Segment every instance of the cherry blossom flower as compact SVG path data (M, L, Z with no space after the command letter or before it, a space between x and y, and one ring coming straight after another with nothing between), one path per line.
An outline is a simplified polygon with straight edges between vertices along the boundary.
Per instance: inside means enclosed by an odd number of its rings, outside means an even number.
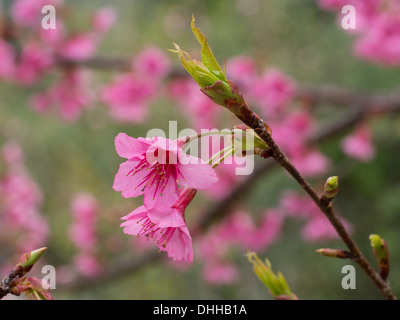
M115 191L122 191L122 196L126 198L136 197L144 194L144 205L149 210L153 208L159 211L166 210L172 206L178 198L178 184L182 186L201 190L209 187L216 182L218 179L213 169L206 163L202 159L185 154L181 148L182 142L177 140L174 141L160 137L148 138L140 138L136 139L128 136L121 132L115 139L115 144L117 152L120 156L128 160L120 165L119 171L115 177L113 187Z
M81 114L83 109L89 108L92 97L88 89L89 78L86 70L78 69L73 69L63 75L59 82L48 88L45 92L32 96L31 103L35 110L40 113L45 113L54 105L57 109L63 120L71 122L76 121Z
M205 281L211 284L217 285L224 284L229 284L235 282L239 277L239 272L237 268L234 264L224 261L225 262L219 261L215 262L207 262L205 263L202 271L202 275Z
M15 55L14 51L10 45L6 42L1 39L0 40L0 78L5 78L9 79L13 75L15 66Z
M145 47L133 61L132 65L134 71L143 76L154 78L162 78L166 76L170 69L170 61L167 57L164 52L157 47L153 46Z
M92 57L97 50L98 40L95 34L89 33L83 33L72 36L70 39L65 39L58 49L58 54L62 57L70 60L81 61L86 60Z
M154 210L149 210L144 206L139 207L128 215L122 218L125 222L120 225L124 228L124 233L137 236L144 236L154 241L161 251L166 251L169 257L176 261L184 260L190 264L193 260L192 238L186 225L185 216L185 210L187 206L192 200L196 194L196 190L189 188L182 188L180 191L180 196L176 202L167 211L161 212Z
M257 76L256 62L252 58L245 56L237 56L231 58L227 60L226 66L227 78L232 80L239 86L241 90L245 95L253 86L256 83L258 75Z
M31 27L38 28L41 24L41 20L43 17L42 12L42 7L46 5L50 5L57 6L63 3L63 0L16 0L12 2L11 9L11 15L14 22L22 26L27 27Z
M138 123L144 121L148 113L148 105L152 97L154 97L156 92L156 84L153 80L147 79L140 79L132 74L127 74L115 78L111 84L103 88L102 93L102 100L108 105L112 118L119 122Z
M69 229L69 235L71 240L75 245L75 246L81 250L90 251L94 250L97 243L97 234L96 225L98 213L98 207L96 199L92 195L84 193L79 193L74 196L71 206L73 219L73 223Z
M372 138L371 133L369 127L365 126L359 126L353 133L345 138L342 142L341 146L344 153L349 156L359 160L363 162L368 162L372 160L375 155L375 151L374 147L372 143Z
M105 6L95 11L93 16L92 18L92 22L93 30L99 33L103 34L109 31L110 29L115 23L117 19L117 14L115 10L111 7L109 6Z
M275 69L269 69L255 82L251 93L253 97L257 102L261 108L264 115L268 117L274 115L284 109L293 98L296 91L296 86L293 80L291 79L279 70L274 68Z
M39 79L53 64L53 58L51 54L50 50L43 48L39 45L35 43L31 43L24 46L20 57L15 69L14 76L15 81L23 84L30 85Z

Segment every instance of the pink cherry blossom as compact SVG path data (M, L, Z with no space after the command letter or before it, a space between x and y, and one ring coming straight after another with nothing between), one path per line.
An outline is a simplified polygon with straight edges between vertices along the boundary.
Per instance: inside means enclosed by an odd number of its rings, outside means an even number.
M263 114L267 117L274 115L284 109L294 97L296 90L296 86L293 80L291 79L278 69L268 69L256 82L253 87L251 92L252 96L261 108Z
M97 237L97 231L96 224L98 216L98 207L96 199L92 195L84 193L80 193L75 195L72 201L71 205L73 220L73 222L69 229L69 235L71 240L80 251L92 251L94 250L98 240Z
M22 163L24 158L23 157L23 151L20 145L14 142L9 141L2 146L1 151L2 158L3 158L6 164L10 165Z
M234 81L239 87L242 92L246 95L247 93L257 80L257 73L256 62L252 58L245 56L237 56L231 58L227 60L226 67L227 78Z
M273 128L273 132L274 138L283 150L291 157L298 155L302 155L304 152L306 141L310 136L314 129L314 122L312 118L308 112L302 111L297 110L292 112L279 121L271 121L271 127Z
M67 31L65 26L62 20L60 19L56 19L56 28L54 29L46 29L40 28L38 32L38 35L41 41L45 44L51 47L53 51L57 51L59 47L62 43L66 37Z
M117 19L117 14L113 7L107 6L105 6L95 11L93 16L92 21L93 30L99 33L104 33L108 32L115 23Z
M334 228L312 199L306 196L297 194L293 192L287 192L282 196L281 203L281 207L287 215L296 218L301 218L307 220L301 232L302 238L308 242L315 242L338 239L338 235ZM348 221L341 217L339 218L348 232L352 232L352 226Z
M4 78L9 79L11 78L14 72L15 64L15 54L13 48L6 42L1 39L0 40L0 78Z
M38 186L26 172L21 158L17 163L10 163L6 169L6 173L0 180L0 234L4 235L7 239L14 239L16 247L23 252L32 250L44 245L49 233L48 221L42 216L39 210L42 202L42 195Z
M32 84L40 78L52 65L54 61L50 51L41 47L36 44L32 43L24 46L20 57L16 65L14 77L17 82L28 85Z
M400 65L400 19L399 12L396 14L381 14L371 23L368 29L355 44L355 51L356 55L366 60L385 65Z
M299 195L298 193L291 191L285 191L282 195L280 201L280 205L283 210L287 216L295 218L309 218L315 210L315 204L307 198Z
M342 142L341 146L344 153L349 156L364 162L368 162L372 160L375 155L375 151L374 147L372 143L372 138L370 129L366 126L359 126L353 133L345 138Z
M98 44L98 40L93 33L82 33L72 36L71 38L67 39L62 43L58 49L58 54L62 57L66 59L72 60L79 61L87 60L93 56L97 49Z
M174 204L178 197L178 184L182 186L197 189L206 189L216 182L218 179L213 169L201 159L185 154L182 149L180 141L174 141L160 137L148 138L132 138L121 132L115 139L115 144L117 152L120 156L129 160L120 165L119 171L115 177L113 187L115 191L122 191L122 196L126 198L136 197L144 194L144 205L149 210L153 208L159 211L167 210Z
M98 207L97 201L91 194L85 193L79 193L74 196L71 205L72 212L75 219L89 223L93 223L97 217L99 208Z
M321 174L327 171L330 164L330 160L320 152L317 150L303 150L302 152L298 153L291 158L292 162L296 167L304 176L311 177Z
M200 91L196 82L190 79L179 79L171 82L168 90L172 98L177 100L181 109L192 124L195 130L208 129L212 129L217 127L217 118L221 111L221 108L217 108L214 103L205 95Z
M255 227L253 232L251 232L244 237L242 237L244 245L249 249L255 251L264 250L272 244L276 242L282 231L283 221L283 216L279 210L273 209L268 209L265 213L258 227Z
M166 76L170 69L170 61L164 52L157 47L153 46L145 47L133 61L133 70L142 76L146 76L154 78L162 78Z
M122 218L125 222L120 225L124 228L124 233L137 236L144 236L154 241L161 251L166 251L169 257L176 261L184 260L190 264L193 260L193 256L192 239L187 228L185 218L185 210L187 206L195 196L196 190L188 188L183 188L180 192L180 196L176 202L166 211L160 212L153 210L149 210L144 206L139 207L128 215Z
M400 26L400 7L398 1L368 0L361 1L353 0L319 0L320 8L327 10L338 11L338 23L342 18L341 9L346 5L352 5L356 10L356 30L351 29L347 30L355 34L356 38L354 49L355 55L362 59L383 65L387 65L391 66L400 64L400 38L399 34Z
M59 82L54 84L43 93L34 95L31 99L32 106L37 112L42 113L48 112L53 105L64 121L72 122L77 120L85 108L89 108L92 96L88 89L89 78L86 70L78 69L73 69L63 75L63 77Z
M79 253L74 257L73 262L75 269L81 274L87 277L94 277L99 275L102 271L102 267L96 256L93 255L87 252L83 252Z
M206 262L203 268L202 275L205 281L211 284L217 285L224 284L229 284L235 282L239 277L239 272L234 264L227 262L222 262L218 261L213 263Z
M304 240L308 242L319 242L321 241L336 240L340 238L334 228L327 218L320 212L320 215L312 217L306 224L303 228L301 233ZM352 227L346 220L342 218L341 220L345 227L348 232L352 232Z
M102 99L109 107L111 115L116 121L130 123L139 123L145 120L148 113L148 105L153 97L155 96L156 90L156 85L154 81L149 79L140 79L132 74L128 74L117 77L110 85L103 88L102 95Z
M51 5L55 6L59 5L64 2L61 0L13 0L11 7L11 15L14 22L22 26L38 28L41 24L41 20L43 17L42 11L42 7L46 5Z

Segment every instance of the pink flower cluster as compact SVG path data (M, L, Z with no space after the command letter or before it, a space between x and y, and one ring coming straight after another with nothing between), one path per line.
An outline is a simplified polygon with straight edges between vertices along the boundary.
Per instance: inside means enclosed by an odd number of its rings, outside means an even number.
M132 62L132 69L130 73L125 74L115 77L111 83L103 88L101 95L103 100L109 108L111 116L115 121L125 123L140 123L145 120L149 112L149 106L152 100L156 97L160 90L160 85L161 81L168 73L170 69L170 61L162 51L156 47L145 47Z
M282 195L280 206L287 217L305 219L306 223L303 228L301 234L303 239L308 242L318 242L338 239L338 235L329 221L321 212L314 202L307 195L301 196L293 192L286 192ZM345 219L341 218L342 222L348 231L352 232L352 226Z
M101 273L102 269L101 265L96 255L98 242L96 225L99 213L99 208L96 200L92 195L85 193L79 193L74 196L71 206L73 222L69 230L69 236L78 251L74 259L74 266L77 271L84 276L92 277Z
M202 129L212 129L217 127L218 122L217 120L221 113L221 109L205 95L200 90L198 85L191 79L177 79L172 81L169 85L168 91L172 99L178 102L178 104L183 113L188 119L191 125L195 130L199 131Z
M375 149L372 142L372 136L370 128L366 125L362 124L357 127L354 132L343 139L341 146L344 153L349 156L363 162L368 162L372 160L375 156Z
M356 55L363 59L379 64L392 66L400 64L400 5L398 1L375 0L365 0L361 1L355 0L318 0L322 9L337 11L341 12L342 7L346 5L352 5L356 10L356 30L350 30L358 35L357 40L354 46L354 51Z
M233 282L238 278L239 273L236 267L228 258L231 251L238 248L243 252L250 250L254 251L265 250L278 239L282 229L283 217L279 210L269 209L263 215L260 221L256 224L251 217L249 213L243 210L238 210L207 232L198 242L199 254L203 262L203 277L208 283L217 284L225 284Z
M93 98L89 93L88 87L89 83L82 67L75 64L68 63L68 61L78 62L92 58L96 52L102 36L110 29L116 19L116 15L113 9L109 7L103 7L93 13L91 30L72 34L68 32L62 19L62 13L66 8L63 0L17 0L10 3L10 19L5 27L13 31L11 36L0 38L0 80L6 80L20 85L31 86L51 75L55 71L57 80L44 92L34 95L31 100L35 110L41 113L47 112L53 108L58 111L62 119L69 121L76 121L83 110L91 104ZM56 9L56 29L42 29L43 12L42 7L46 5L53 5ZM18 37L23 33L25 37ZM17 49L19 45L22 49Z
M280 146L288 155L291 160L302 174L306 176L312 176L320 174L326 171L330 163L329 159L320 152L315 146L311 147L307 145L307 141L315 130L315 121L310 113L300 105L292 103L296 95L296 84L292 79L276 68L268 68L259 76L256 67L256 63L248 57L243 57L239 56L228 60L227 65L227 76L240 85L243 84L240 88L243 92L247 100L259 110L262 116L272 129L274 138Z
M219 180L213 169L201 159L185 154L182 149L184 142L178 140L174 141L160 137L148 138L132 138L121 132L115 139L115 144L117 152L120 156L127 159L120 167L114 181L113 187L115 191L122 191L122 197L129 198L144 195L144 205L138 208L123 218L125 222L121 225L127 234L138 236L144 236L155 242L161 251L166 251L173 260L184 260L190 263L193 259L192 240L186 225L185 216L185 209L195 196L196 190L206 189Z
M0 241L14 245L19 252L25 252L33 250L44 245L48 237L49 232L48 223L41 213L40 208L42 204L42 194L38 186L29 175L25 167L22 150L20 146L12 141L4 144L1 150L2 159L0 161L4 164L0 178Z

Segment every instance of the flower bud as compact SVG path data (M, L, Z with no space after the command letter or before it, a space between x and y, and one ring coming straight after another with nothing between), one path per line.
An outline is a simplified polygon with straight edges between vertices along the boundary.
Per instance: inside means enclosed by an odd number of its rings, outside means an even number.
M22 276L29 272L34 265L43 255L47 249L46 247L42 247L44 248L37 249L27 253L23 254L20 258L20 260L16 267L17 268L21 268L21 272L22 272L20 276Z
M244 124L234 126L234 132L233 136L235 149L240 155L255 154L261 153L260 152L269 148L267 144L255 133L255 131Z
M337 195L338 191L338 176L333 176L329 178L328 178L325 184L324 189L324 196L329 199L331 199L335 197Z
M389 273L389 252L387 244L385 240L378 235L374 234L373 234L368 238L370 238L371 246L373 250L374 255L378 261L378 265L380 270L380 274L383 280L386 280Z
M334 257L338 258L345 259L350 257L350 253L347 251L339 249L335 249L324 248L316 250L316 252L328 257Z

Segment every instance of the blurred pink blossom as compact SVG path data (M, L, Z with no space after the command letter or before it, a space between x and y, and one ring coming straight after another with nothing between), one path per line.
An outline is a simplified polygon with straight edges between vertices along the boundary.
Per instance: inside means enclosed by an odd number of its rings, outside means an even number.
M133 67L133 70L142 76L146 76L159 79L166 76L170 70L170 66L171 64L169 59L163 51L157 47L153 46L148 46L141 51L137 57L135 57L132 63Z
M191 79L180 79L171 81L168 90L172 98L177 100L182 111L189 120L194 129L199 131L202 129L212 129L217 127L217 116L221 113L221 109L204 94L200 90L197 84Z
M74 257L73 262L75 269L81 274L87 277L95 277L102 273L102 267L99 261L96 256L92 255L91 253L85 252L84 251L79 253Z
M368 162L372 160L375 156L375 149L372 143L372 135L369 127L363 125L356 128L354 132L343 140L341 145L343 152L347 155L356 159L364 162Z
M63 120L72 122L77 120L85 108L89 108L92 97L88 89L89 79L88 75L84 69L74 69L65 73L60 81L49 88L43 93L34 95L31 99L32 106L37 112L42 113L48 112L53 105Z
M330 160L320 152L317 150L304 150L300 153L298 153L291 158L292 162L296 167L304 176L311 177L322 174L328 170L330 164Z
M97 229L96 225L99 212L98 213L99 208L96 199L92 195L84 193L80 193L75 195L72 201L71 206L73 222L69 229L69 235L71 240L80 251L94 251L95 248L98 241L97 234Z
M64 40L58 49L58 54L62 57L69 60L81 61L86 60L92 57L96 51L98 44L98 40L95 34L89 33L81 33Z
M262 76L258 78L253 87L251 93L252 97L261 109L263 115L267 117L276 115L278 113L282 112L288 105L294 97L296 90L296 86L293 80L286 75L281 70L274 68L266 70Z
M318 242L332 240L338 240L339 236L332 225L326 217L321 213L317 216L315 216L308 220L302 230L302 237L305 241L310 242ZM345 227L348 232L352 232L352 227L346 220L342 218L341 220Z
M226 68L227 78L234 81L239 87L242 92L246 95L247 93L253 86L257 80L257 73L256 62L251 58L247 56L237 56L231 58L227 60L226 64Z
M23 84L30 85L39 79L44 73L50 69L54 62L51 52L47 49L43 48L37 44L31 43L23 46L22 52L18 61L17 62L14 77L15 81Z
M145 120L148 113L149 104L151 100L155 95L156 91L156 84L153 80L140 78L132 74L125 74L127 75L122 75L114 79L112 83L102 89L102 100L108 105L112 118L118 122L133 123L139 123Z
M28 27L39 28L41 25L41 21L43 17L42 11L42 7L46 5L50 5L57 6L63 3L63 0L14 0L12 3L10 12L14 22L21 26Z
M100 33L105 33L109 31L115 23L118 17L116 12L114 8L109 6L105 6L98 9L94 12L94 14L92 18L92 26L94 31Z
M23 151L20 145L14 142L9 141L11 142L7 142L2 146L1 150L1 153L2 157L6 164L10 165L22 163L24 159Z
M1 39L0 40L0 78L7 78L7 79L11 78L14 72L15 64L15 54L13 48L6 42Z
M239 272L234 264L227 262L222 262L218 261L212 263L206 262L203 268L202 275L205 281L211 284L217 285L220 284L229 284L235 282L239 277Z

